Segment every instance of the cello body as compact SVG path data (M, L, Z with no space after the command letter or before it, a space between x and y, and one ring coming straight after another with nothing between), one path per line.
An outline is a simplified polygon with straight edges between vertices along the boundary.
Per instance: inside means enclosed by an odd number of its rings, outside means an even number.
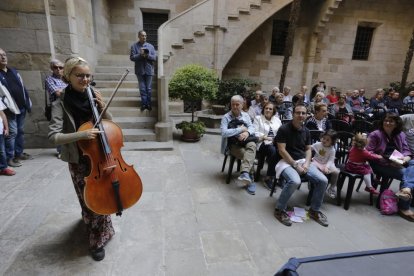
M142 194L142 181L132 165L126 164L120 152L123 145L123 136L121 128L116 124L108 120L102 120L99 125L99 129L105 131L99 134L105 137L98 137L92 140L81 140L77 142L84 155L88 156L90 163L90 174L85 179L84 197L85 203L89 209L98 214L105 215L116 213L120 215L123 209L133 206L140 198ZM79 131L85 130L93 128L93 122L86 122L80 126ZM102 140L108 141L110 152L108 153L103 149Z

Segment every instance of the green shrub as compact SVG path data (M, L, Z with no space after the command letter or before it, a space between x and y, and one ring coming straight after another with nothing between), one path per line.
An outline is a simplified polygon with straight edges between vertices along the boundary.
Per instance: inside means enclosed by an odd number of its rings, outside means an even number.
M240 95L244 97L252 97L256 88L260 85L260 83L249 79L239 78L233 78L235 79L223 80L220 81L217 95L214 101L215 103L220 105L224 105L228 107L230 103L231 97L235 95Z

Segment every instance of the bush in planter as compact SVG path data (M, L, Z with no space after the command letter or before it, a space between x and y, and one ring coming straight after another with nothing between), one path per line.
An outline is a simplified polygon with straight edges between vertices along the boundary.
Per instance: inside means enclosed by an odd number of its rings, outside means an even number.
M201 121L191 122L183 121L180 123L176 124L176 128L178 129L182 129L184 131L188 131L196 133L199 137L200 136L205 133L205 124Z
M218 90L218 78L214 71L199 65L191 64L190 65L186 65L178 69L173 75L169 83L169 97L172 99L179 99L184 101L193 102L204 100L211 100L215 98ZM185 124L194 124L199 122L194 122L194 104L191 112L192 116L191 123L188 122L177 124L177 128L187 129L190 127ZM200 124L193 127L198 130L202 127L204 132L204 123L201 127Z
M219 105L224 105L228 111L231 98L234 95L240 95L244 97L253 97L254 89L260 85L260 83L249 79L239 78L233 78L235 79L224 80L220 80L219 85L218 92L214 102Z

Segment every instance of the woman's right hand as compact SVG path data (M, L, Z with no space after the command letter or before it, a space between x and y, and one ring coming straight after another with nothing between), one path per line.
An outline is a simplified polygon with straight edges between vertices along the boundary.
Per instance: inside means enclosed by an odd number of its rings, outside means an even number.
M92 129L84 130L82 131L84 135L83 134L83 139L81 140L92 140L96 138L99 133L101 133L103 132L96 128L94 128Z

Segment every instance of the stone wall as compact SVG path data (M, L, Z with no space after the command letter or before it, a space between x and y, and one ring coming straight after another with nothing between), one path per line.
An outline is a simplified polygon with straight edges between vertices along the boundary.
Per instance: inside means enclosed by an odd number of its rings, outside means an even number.
M344 91L361 87L365 87L368 95L373 95L375 89L381 87L387 87L391 81L400 81L405 57L414 24L414 10L409 8L412 1L408 0L398 1L398 5L387 0L369 1L348 0L342 2L318 38L316 48L315 64L313 64L312 80L307 83L303 83L304 65L305 56L309 49L308 41L312 35L312 13L310 9L315 9L315 6L305 4L302 8L301 17L295 37L293 53L290 59L285 85L291 86L294 92L299 91L301 84L310 87L320 79L326 81L328 86L335 86ZM254 32L250 36L234 55L223 71L223 78L240 77L245 77L260 81L263 90L270 91L273 86L278 86L282 67L283 56L270 56L272 20L268 20ZM380 26L375 30L368 61L351 60L358 22L362 21L375 22ZM289 20L289 6L276 14L274 18ZM414 62L412 63L408 81L414 81Z

